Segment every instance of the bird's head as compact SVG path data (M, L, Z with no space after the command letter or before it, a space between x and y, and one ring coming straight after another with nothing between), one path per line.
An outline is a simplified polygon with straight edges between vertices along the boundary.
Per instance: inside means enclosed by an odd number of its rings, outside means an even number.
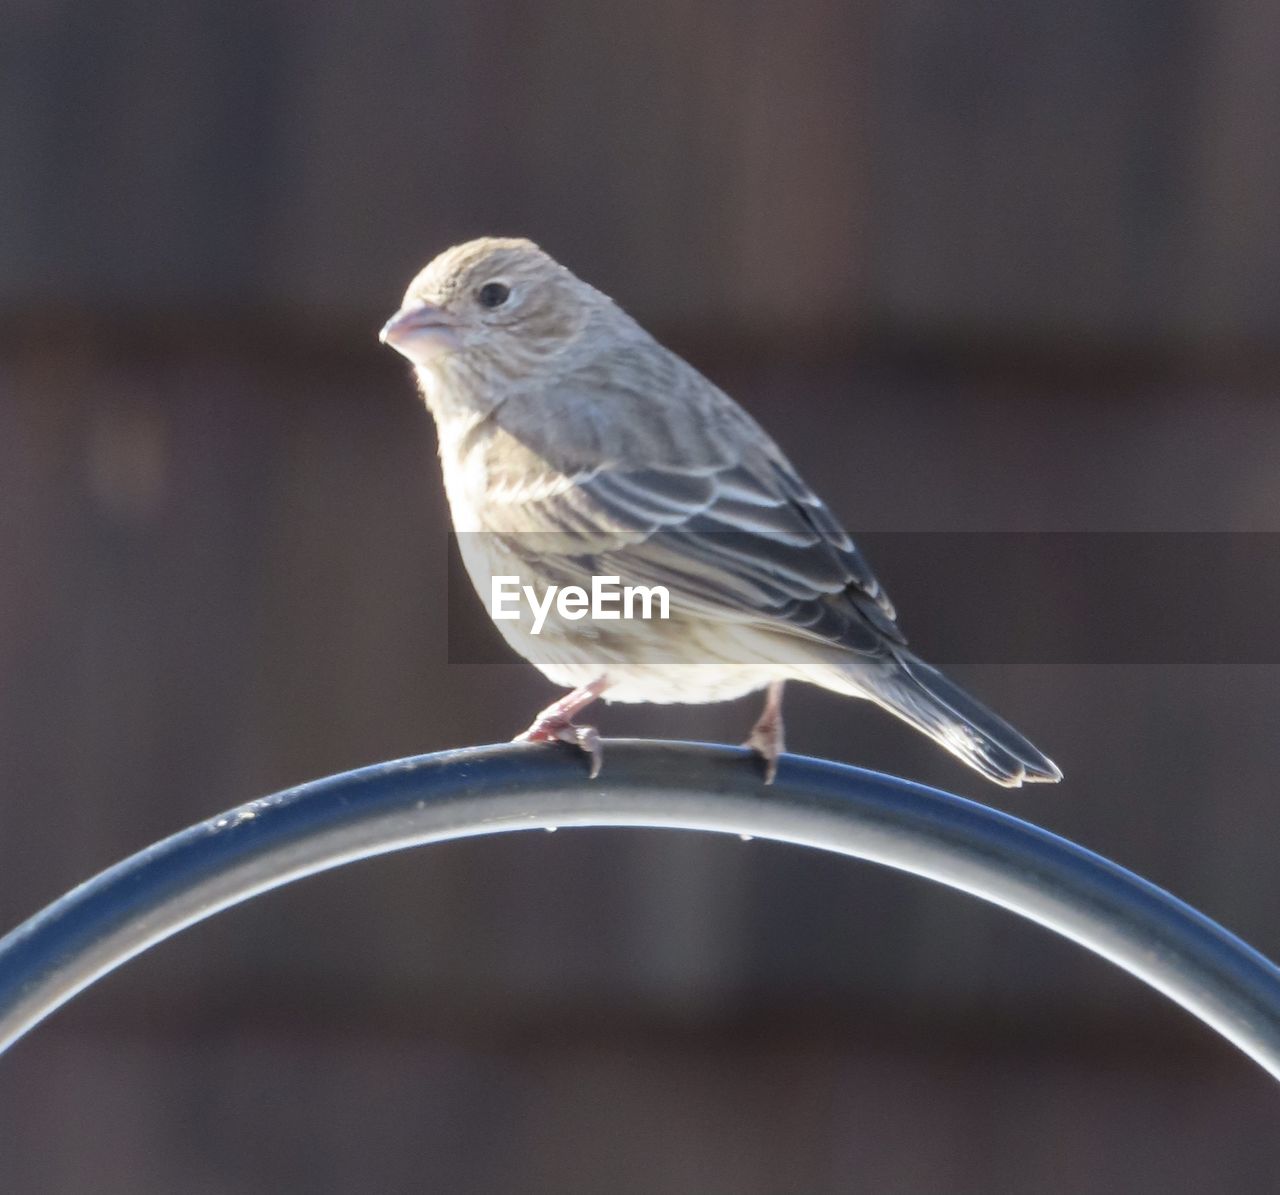
M513 376L527 372L546 359L571 351L602 297L530 241L521 239L485 238L452 247L433 259L410 283L399 311L384 325L379 338L409 359L421 373L434 374L459 365L496 382L495 374Z

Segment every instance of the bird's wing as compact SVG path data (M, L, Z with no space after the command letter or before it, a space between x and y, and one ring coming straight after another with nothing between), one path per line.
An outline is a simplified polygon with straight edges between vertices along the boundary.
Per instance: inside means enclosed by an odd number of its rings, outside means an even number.
M625 584L665 585L674 604L771 626L865 651L881 652L886 642L905 643L893 607L866 561L825 505L800 478L780 450L741 408L685 363L655 345L627 369L614 357L606 374L577 377L552 398L544 393L527 407L504 410L503 430L519 443L520 462L512 471L513 484L503 490L507 512L523 531L510 536L512 550L531 561L546 579L617 574ZM653 411L655 391L663 397Z
M657 468L603 470L578 482L582 498L612 525L626 527L643 537L600 554L596 562L609 573L618 572L626 583L665 584L676 600L750 621L759 621L862 650L878 650L885 638L905 644L891 603L862 555L825 506L780 456L698 472Z

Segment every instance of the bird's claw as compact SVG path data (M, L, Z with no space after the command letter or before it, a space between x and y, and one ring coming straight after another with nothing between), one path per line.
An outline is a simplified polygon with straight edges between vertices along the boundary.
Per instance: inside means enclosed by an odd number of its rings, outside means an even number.
M568 722L556 722L539 720L527 730L514 738L514 742L563 742L580 750L589 757L589 778L594 779L599 775L603 760L603 747L598 731L594 726L581 726Z
M776 776L779 758L785 749L781 724L763 717L753 728L747 740L740 745L752 749L763 765L765 785L772 785Z
M763 768L765 785L771 785L774 781L777 772L778 760L781 750L756 740L754 734L740 745L752 750L760 760Z

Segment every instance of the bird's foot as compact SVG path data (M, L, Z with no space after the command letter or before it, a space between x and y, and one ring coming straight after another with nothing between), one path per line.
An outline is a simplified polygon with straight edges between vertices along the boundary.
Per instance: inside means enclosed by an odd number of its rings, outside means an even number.
M575 725L572 719L601 695L608 686L604 676L574 690L542 711L529 728L513 740L517 742L563 742L576 747L588 755L590 762L590 779L596 778L601 770L603 755L601 740L595 727Z
M742 745L753 750L763 763L765 784L772 784L776 776L778 759L785 750L784 727L781 705L783 682L772 682L768 688L765 707L746 740Z
M753 750L763 763L765 784L773 784L776 775L778 760L785 749L781 725L766 723L763 719L753 727L748 738L742 745Z
M589 756L589 777L595 779L601 770L603 758L603 748L597 729L591 726L580 726L570 722L545 719L540 716L529 728L512 741L519 742L562 742L576 747Z

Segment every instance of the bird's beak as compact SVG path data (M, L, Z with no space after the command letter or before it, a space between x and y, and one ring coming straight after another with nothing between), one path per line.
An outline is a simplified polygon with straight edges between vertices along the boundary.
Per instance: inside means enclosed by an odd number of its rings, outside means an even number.
M413 361L423 361L459 348L458 324L455 318L442 307L423 301L405 305L382 328L379 337L380 342L389 345Z

